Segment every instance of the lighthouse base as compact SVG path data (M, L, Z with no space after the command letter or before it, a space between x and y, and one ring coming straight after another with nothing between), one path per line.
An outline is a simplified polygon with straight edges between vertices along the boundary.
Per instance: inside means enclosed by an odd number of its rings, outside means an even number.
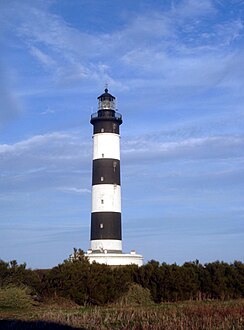
M103 253L105 252L97 253L93 253L92 250L88 250L88 251L85 255L89 260L90 263L94 262L101 264L105 264L113 266L121 266L134 264L138 266L142 266L143 264L143 256L138 254L133 250L132 250L130 254L122 253Z

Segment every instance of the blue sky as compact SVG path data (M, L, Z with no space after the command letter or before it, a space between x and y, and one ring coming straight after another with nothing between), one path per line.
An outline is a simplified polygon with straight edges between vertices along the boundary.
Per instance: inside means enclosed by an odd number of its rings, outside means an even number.
M122 200L123 242L124 251L135 249L145 257L145 261L153 259L170 263L199 259L203 263L218 260L231 261L244 259L244 17L244 2L239 0L136 0L63 0L29 1L1 0L0 5L0 48L0 247L0 258L7 260L16 259L33 268L51 267L67 258L74 247L88 250L91 201L92 128L89 122L90 116L97 108L97 97L108 83L110 92L116 96L118 110L122 113L124 121L121 132Z

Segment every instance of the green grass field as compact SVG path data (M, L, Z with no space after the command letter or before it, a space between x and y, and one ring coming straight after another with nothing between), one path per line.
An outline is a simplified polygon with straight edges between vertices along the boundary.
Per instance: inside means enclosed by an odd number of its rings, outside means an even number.
M219 301L197 302L196 301L179 303L166 303L144 307L138 306L122 307L118 306L96 307L80 307L66 301L62 301L49 303L41 303L30 308L20 308L16 307L12 308L5 307L0 309L0 320L19 320L31 322L38 321L52 322L77 328L88 329L130 329L134 330L145 329L166 329L168 330L183 329L201 330L206 329L244 329L244 300L234 300L232 301ZM25 329L16 323L14 327L10 327L7 329ZM6 329L2 327L0 321L0 329ZM35 330L35 327L30 328Z

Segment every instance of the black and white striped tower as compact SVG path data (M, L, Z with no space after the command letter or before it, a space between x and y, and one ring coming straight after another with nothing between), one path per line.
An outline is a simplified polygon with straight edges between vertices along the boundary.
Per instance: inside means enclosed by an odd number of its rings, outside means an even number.
M90 261L94 261L107 264L116 265L135 263L141 266L142 262L142 256L138 255L133 251L129 254L122 254L122 237L121 214L121 192L120 169L120 126L122 123L122 116L116 110L115 101L115 97L110 94L106 88L104 93L98 97L98 111L91 116L90 122L93 126L93 155L92 178L92 199L91 222L91 247L87 255Z
M120 142L119 127L122 123L122 116L115 112L115 97L108 93L108 89L105 89L105 93L98 97L98 112L93 115L90 122L93 126L93 158L92 181L92 202L91 225L91 249L95 252L115 252L122 253L121 222L121 198L120 175Z

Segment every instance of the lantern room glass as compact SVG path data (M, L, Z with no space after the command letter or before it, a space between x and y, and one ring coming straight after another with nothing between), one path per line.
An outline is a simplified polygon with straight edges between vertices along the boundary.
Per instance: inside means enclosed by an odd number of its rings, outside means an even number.
M105 109L107 110L111 109L109 110L114 110L116 109L115 102L114 100L104 99L106 100L99 100L98 105L98 110L105 110Z

